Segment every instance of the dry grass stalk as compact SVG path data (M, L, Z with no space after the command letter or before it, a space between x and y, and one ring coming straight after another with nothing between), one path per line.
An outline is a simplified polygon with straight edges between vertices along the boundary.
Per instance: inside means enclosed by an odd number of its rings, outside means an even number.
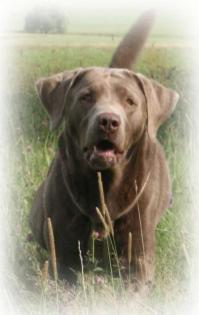
M84 267L82 254L80 241L78 239L78 248L80 260L81 266L81 267L82 283L84 295L86 304L88 304L88 300L86 292L86 287L84 273Z
M145 276L147 276L146 273L147 268L146 267L146 258L145 251L144 240L143 233L142 222L141 218L139 204L137 200L137 207L139 222L140 227L141 239L143 253L144 263L145 269L144 267ZM135 180L135 184L136 196L138 192L138 188L137 183ZM143 272L143 267L142 270Z
M128 263L130 266L132 259L132 234L133 233L129 232L128 237Z
M98 180L99 191L100 197L100 203L102 211L103 216L107 219L107 223L105 224L109 226L109 230L112 236L114 236L114 231L112 221L110 217L110 215L107 207L105 201L103 185L101 174L100 172L97 172Z
M48 275L49 263L47 259L44 263L42 270L42 283L44 287L45 287L48 281Z
M188 266L189 266L190 269L191 267L191 263L189 254L186 247L184 243L183 242L182 247Z
M105 219L100 211L98 207L96 207L96 211L104 227L106 232L109 232L109 228L105 220Z
M97 171L98 183L100 198L100 207L102 211L103 215L104 217L105 215L105 211L106 213L105 206L106 208L104 194L102 179L101 174L102 173L98 172Z
M105 213L107 220L107 222L109 226L110 231L112 236L114 236L114 231L112 221L107 207L105 203Z
M141 277L140 281L141 280L142 283L145 277L144 276L144 270L146 274L145 267L143 266L143 262L142 258L139 257L138 260L138 264L140 272ZM144 264L145 266L145 262L144 260Z
M55 245L53 229L51 220L48 216L47 221L48 228L49 242L49 247L51 259L52 268L54 279L56 282L57 280L57 265L56 254Z

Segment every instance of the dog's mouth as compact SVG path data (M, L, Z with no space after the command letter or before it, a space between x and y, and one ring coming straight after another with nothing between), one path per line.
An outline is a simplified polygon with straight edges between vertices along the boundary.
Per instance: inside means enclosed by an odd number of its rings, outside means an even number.
M118 145L115 143L111 141L106 139L102 139L97 142L93 145L84 148L84 153L87 160L92 168L97 169L106 169L112 167L117 163L118 163L121 158L123 155L124 151L120 149Z

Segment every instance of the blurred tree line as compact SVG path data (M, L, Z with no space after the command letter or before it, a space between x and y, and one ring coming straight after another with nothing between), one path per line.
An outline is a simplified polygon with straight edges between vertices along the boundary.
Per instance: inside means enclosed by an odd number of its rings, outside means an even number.
M24 31L30 33L64 33L67 31L68 21L65 14L61 9L52 7L48 8L39 6L34 8L26 15L25 22Z

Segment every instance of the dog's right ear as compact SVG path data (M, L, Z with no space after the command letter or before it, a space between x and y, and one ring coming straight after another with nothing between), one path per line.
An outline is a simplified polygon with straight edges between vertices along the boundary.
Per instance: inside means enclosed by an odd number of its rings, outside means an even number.
M179 99L179 94L173 90L168 88L153 80L147 78L141 74L137 73L135 76L140 84L143 92L145 96L146 100L148 119L148 133L151 139L155 139L157 132L159 128L170 116L174 110L177 103Z
M53 75L49 77L39 79L36 83L36 89L39 96L47 112L50 117L50 129L52 130L58 127L62 120L66 101L67 96L75 80L81 71L81 68L73 71L67 71Z

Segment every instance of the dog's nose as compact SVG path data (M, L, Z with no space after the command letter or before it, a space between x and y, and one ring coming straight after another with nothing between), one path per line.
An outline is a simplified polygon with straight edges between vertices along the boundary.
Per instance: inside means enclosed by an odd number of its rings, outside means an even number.
M105 132L112 133L116 132L119 127L121 123L120 117L116 114L112 113L104 113L100 115L99 114L98 121L98 125L100 130Z

